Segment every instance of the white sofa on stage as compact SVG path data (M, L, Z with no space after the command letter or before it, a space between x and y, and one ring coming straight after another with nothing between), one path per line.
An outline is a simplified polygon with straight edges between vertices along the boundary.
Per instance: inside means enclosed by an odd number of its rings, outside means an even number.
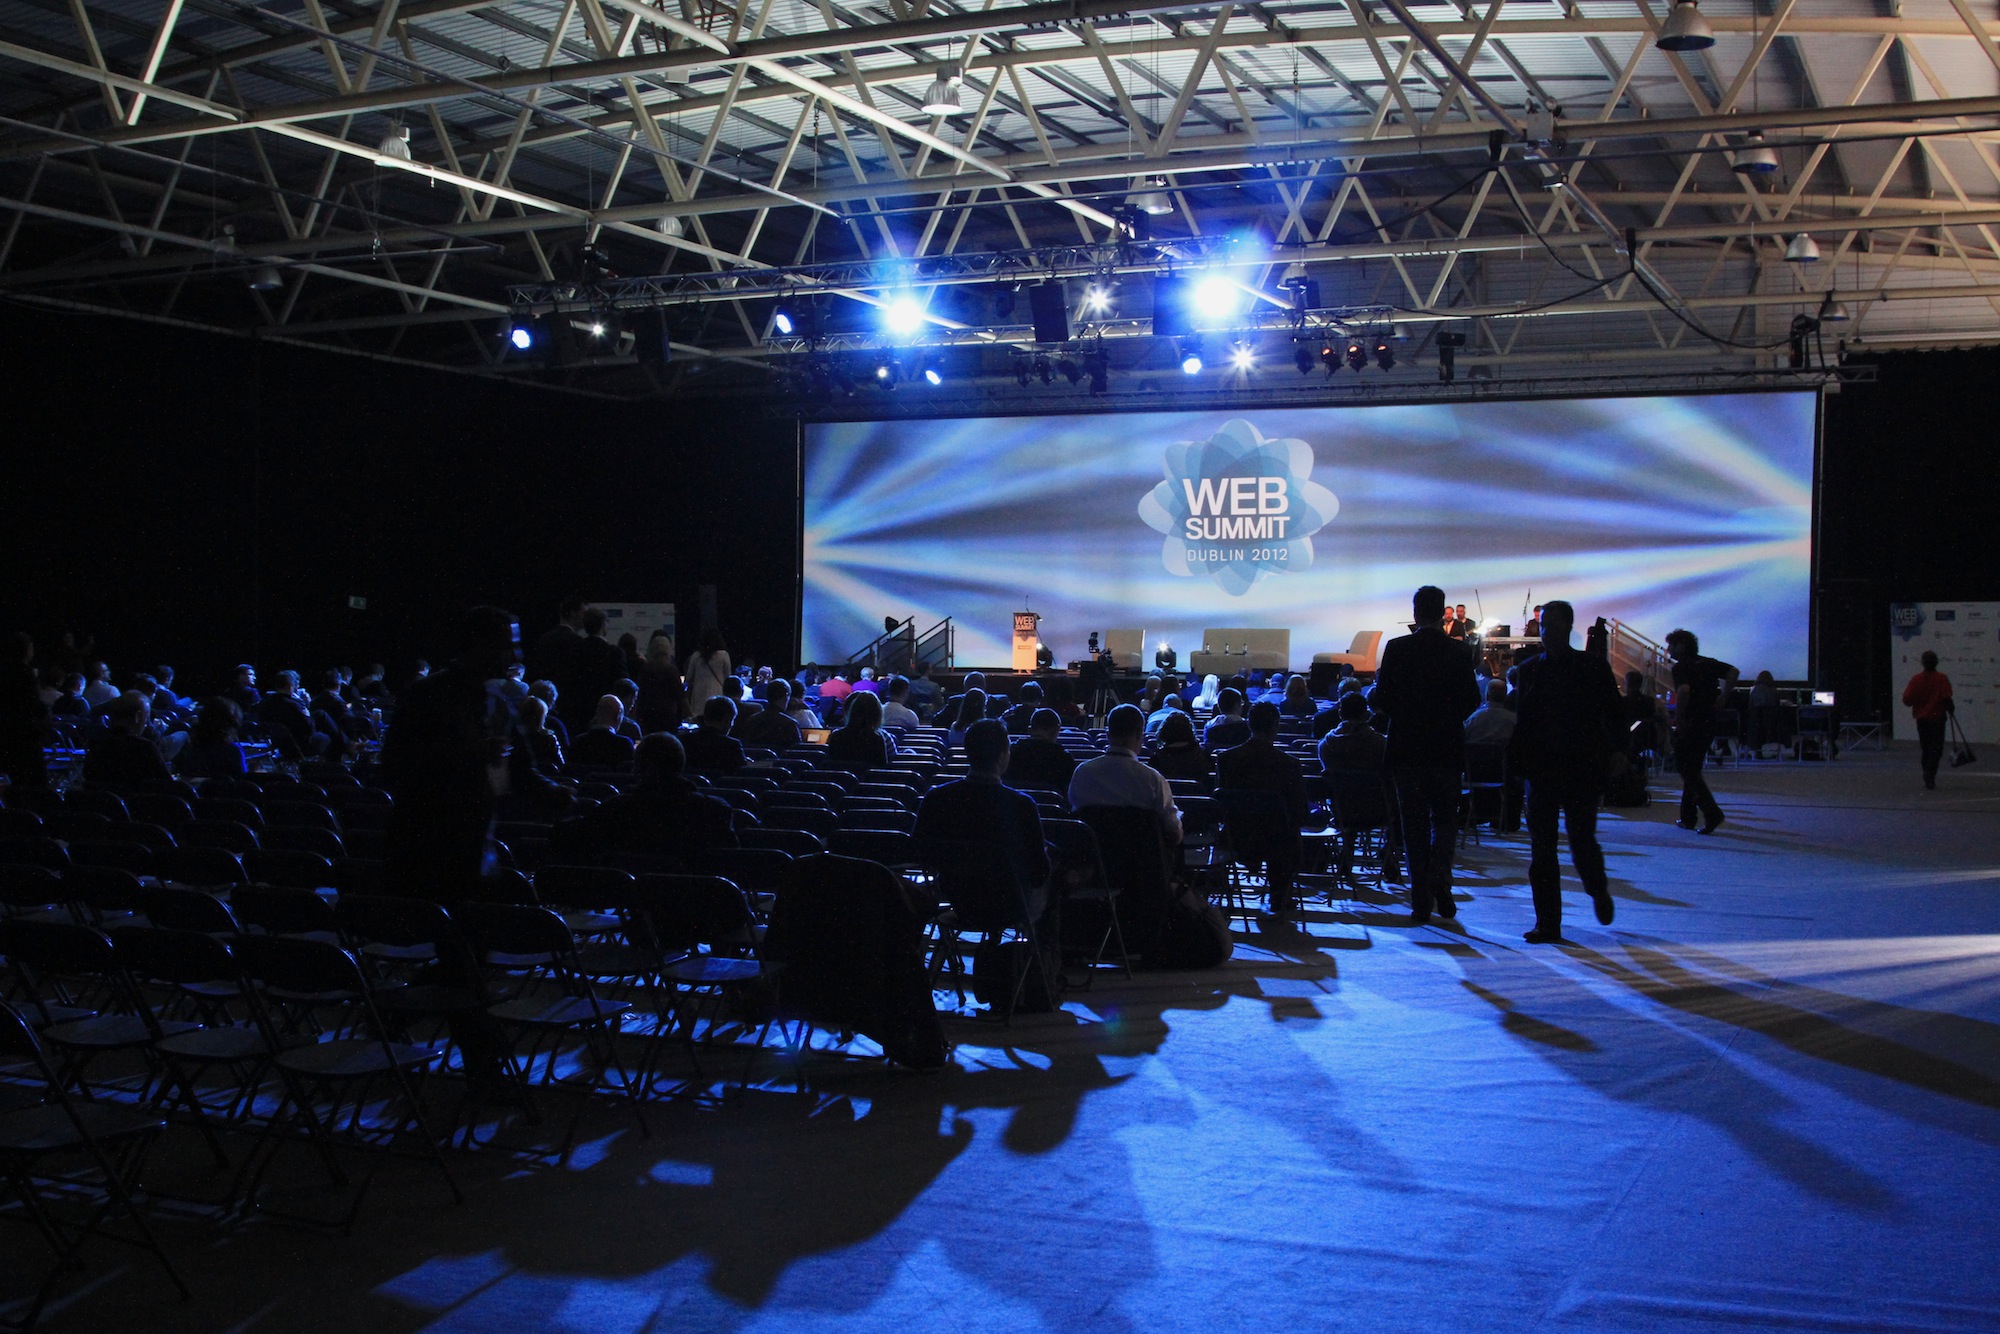
M1135 672L1141 670L1145 640L1144 628L1121 628L1104 630L1099 640L1102 650L1112 654L1115 670L1122 672Z
M1346 653L1318 653L1313 658L1314 664L1345 664L1358 674L1370 674L1376 671L1379 657L1379 650L1383 635L1383 631L1362 631L1355 634Z
M1289 629L1237 628L1207 628L1202 635L1202 649L1190 655L1190 670L1197 676L1215 675L1223 677L1246 671L1278 671L1288 669L1291 633Z

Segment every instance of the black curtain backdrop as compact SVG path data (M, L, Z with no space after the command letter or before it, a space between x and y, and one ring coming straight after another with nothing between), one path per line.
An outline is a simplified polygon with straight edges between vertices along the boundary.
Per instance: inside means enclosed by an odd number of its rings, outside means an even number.
M717 618L737 658L786 659L793 653L796 549L795 425L744 411L725 420L660 404L633 405L162 326L0 305L0 361L7 379L7 483L0 504L0 628L28 628L48 653L61 630L92 634L115 674L173 662L186 688L203 689L236 660L316 672L333 663L385 662L398 680L419 656L446 657L459 613L483 601L514 609L528 638L550 625L566 589L597 599L676 602L684 656L694 645L701 585L715 586Z
M25 627L47 646L63 630L91 634L116 672L174 662L187 689L206 689L236 660L315 672L334 662L384 661L399 678L417 655L442 659L459 612L483 600L512 607L530 638L551 623L561 594L678 603L684 655L699 624L700 587L711 584L733 656L790 664L797 616L796 426L747 406L627 404L156 325L0 304L0 363L6 378L6 482L0 504L0 630ZM2000 599L2000 468L1992 459L1991 424L2000 418L2000 351L1890 354L1874 386L1850 386L1825 402L1819 561L1819 683L1838 690L1850 716L1888 708L1887 605L1893 600Z

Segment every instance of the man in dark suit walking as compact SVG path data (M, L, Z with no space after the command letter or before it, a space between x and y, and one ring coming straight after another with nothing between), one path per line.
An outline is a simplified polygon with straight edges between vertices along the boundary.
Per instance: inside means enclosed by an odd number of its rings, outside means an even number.
M1451 883L1464 763L1464 720L1480 705L1471 650L1446 635L1442 627L1447 610L1443 590L1427 584L1413 596L1414 633L1393 640L1384 648L1370 702L1389 722L1385 759L1396 791L1411 879L1412 925L1426 924L1434 912L1447 918L1457 916Z
M1611 765L1623 762L1624 707L1612 671L1605 659L1570 645L1575 613L1566 601L1545 603L1543 619L1544 652L1519 666L1515 729L1508 748L1511 768L1527 779L1527 823L1531 841L1530 880L1536 914L1535 927L1524 934L1529 943L1561 943L1561 872L1557 853L1558 817L1567 829L1572 862L1601 924L1614 920L1603 856L1595 831L1598 800Z

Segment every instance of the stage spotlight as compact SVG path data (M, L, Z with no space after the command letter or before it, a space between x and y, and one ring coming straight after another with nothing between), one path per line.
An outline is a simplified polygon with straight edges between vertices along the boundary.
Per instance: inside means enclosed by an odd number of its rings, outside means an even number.
M885 357L877 360L874 367L874 377L879 384L893 387L895 371L892 361Z
M925 323L924 307L914 296L903 294L891 299L882 312L884 325L891 334L900 337L909 337L920 331Z
M592 318L586 327L590 335L594 338L601 339L605 337L609 328L602 317Z
M531 350L535 343L535 336L532 326L524 322L517 322L512 325L508 334L508 341L515 350L525 352Z
M943 383L943 377L939 369L935 365L925 367L922 373L924 381L932 387L937 387Z
M1181 355L1180 368L1185 375L1197 375L1203 368L1200 340L1191 338L1183 341L1180 349Z
M1111 292L1107 285L1093 283L1088 288L1085 295L1085 309L1088 314L1103 314L1109 311L1111 304Z
M1385 371L1393 370L1395 362L1395 355L1393 346L1388 337L1384 336L1375 341L1373 352L1374 357L1379 367Z
M1341 364L1341 355L1339 349L1331 342L1321 343L1318 353L1318 359L1330 377L1337 372Z
M1207 321L1226 320L1236 313L1240 304L1240 291L1232 281L1219 275L1211 275L1200 280L1192 291L1194 313Z
M1093 394L1101 394L1108 391L1108 355L1100 350L1090 353L1086 358L1086 364L1089 380L1089 391Z
M1463 333L1452 331L1440 331L1436 337L1438 360L1438 374L1440 382L1451 383L1456 379L1456 351L1465 344L1466 337Z
M1049 385L1053 382L1054 370L1051 361L1045 356L1037 356L1034 365L1036 375L1044 386Z
M777 332L783 335L791 335L794 331L794 321L788 312L781 308L774 315L773 325Z
M1065 356L1057 362L1057 370L1067 381L1072 386L1078 384L1084 374L1075 360Z
M1015 376L1018 386L1024 389L1028 386L1031 372L1030 363L1024 360L1018 360L1015 364Z
M1241 371L1247 371L1253 368L1255 363L1255 350L1246 343L1238 342L1232 346L1231 356L1232 366Z
M1368 359L1367 350L1363 343L1358 340L1351 340L1346 344L1345 359L1347 365L1357 373L1364 369Z
M1314 369L1315 361L1314 352L1308 347L1303 345L1295 347L1294 361L1301 374L1309 374Z

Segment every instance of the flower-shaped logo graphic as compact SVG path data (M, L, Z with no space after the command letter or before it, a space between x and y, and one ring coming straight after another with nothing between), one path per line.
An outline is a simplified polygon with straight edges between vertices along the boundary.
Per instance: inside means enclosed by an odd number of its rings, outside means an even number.
M1209 574L1224 592L1240 597L1263 576L1305 570L1313 561L1312 537L1338 513L1339 501L1332 492L1311 480L1314 459L1310 447L1299 439L1267 439L1249 422L1235 419L1206 440L1175 443L1165 451L1165 479L1139 501L1139 517L1164 536L1163 562L1169 573L1185 577Z

